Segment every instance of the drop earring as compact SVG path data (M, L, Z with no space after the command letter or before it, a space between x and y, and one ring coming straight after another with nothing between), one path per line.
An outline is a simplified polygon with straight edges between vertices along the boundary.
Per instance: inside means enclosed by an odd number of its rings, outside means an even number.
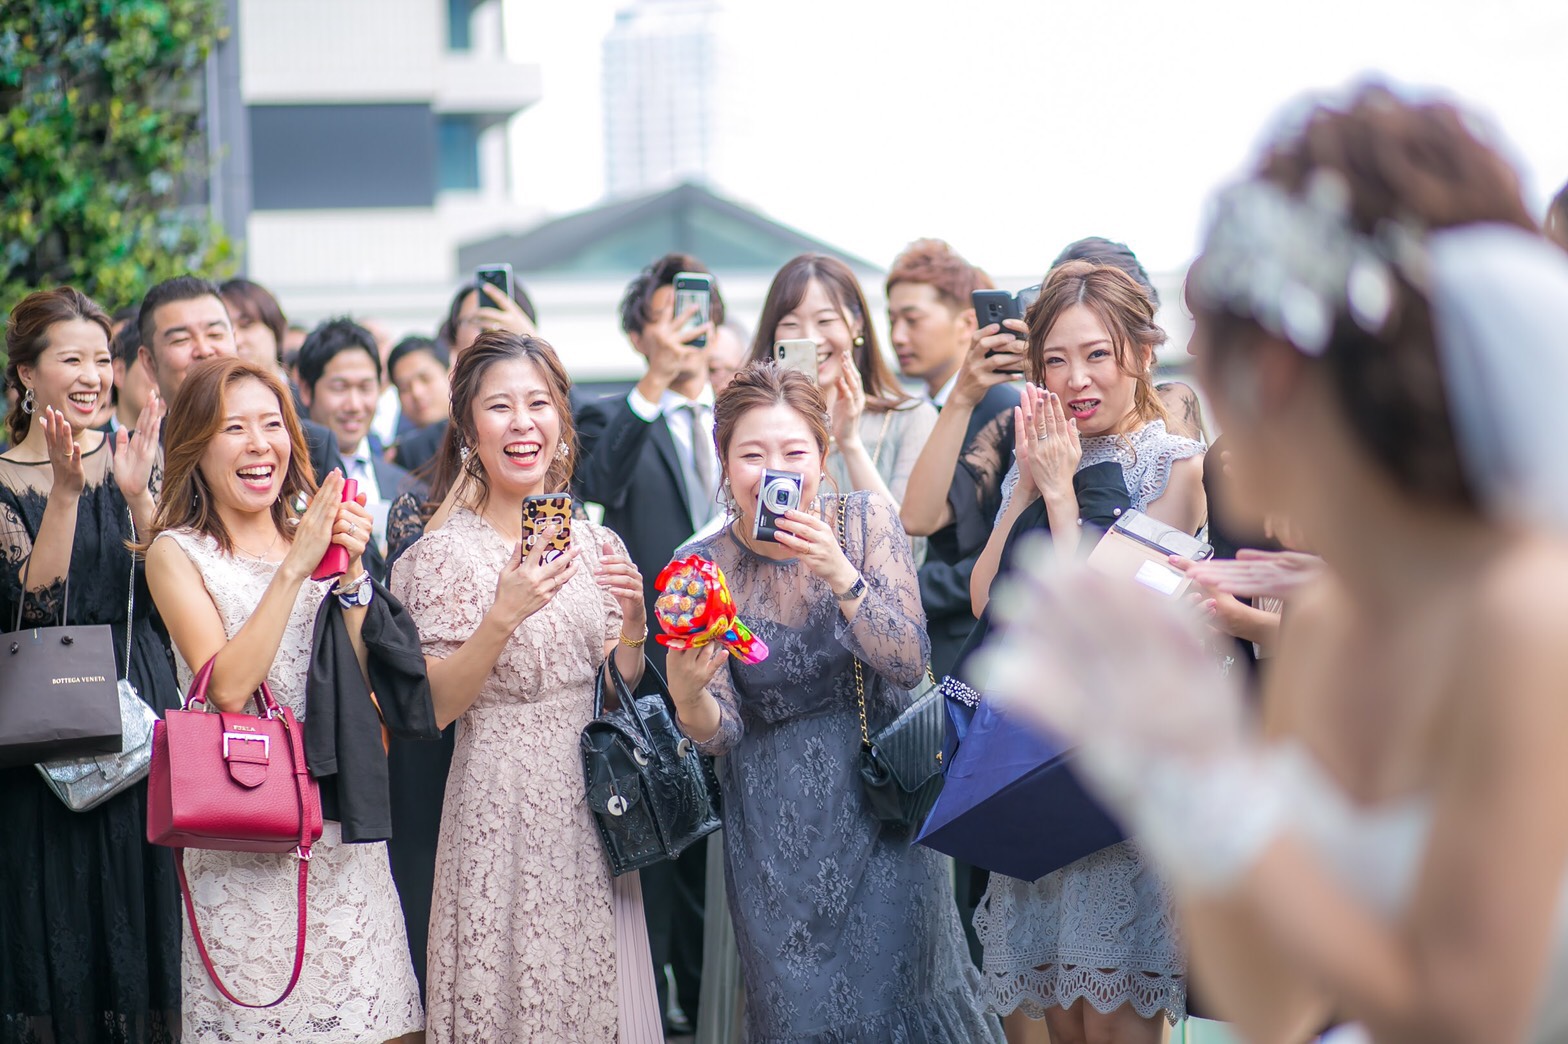
M36 396L33 388L29 387L20 405L20 407L25 414L30 415L34 414L36 409Z
M570 452L564 440L558 442L555 456L557 460L565 460L569 457Z

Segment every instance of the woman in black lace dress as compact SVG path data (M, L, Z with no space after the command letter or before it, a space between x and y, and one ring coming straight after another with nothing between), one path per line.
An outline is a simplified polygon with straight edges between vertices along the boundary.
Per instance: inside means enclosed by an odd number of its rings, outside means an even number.
M174 1041L180 1024L180 913L170 851L144 841L146 788L140 783L88 812L72 812L48 790L30 764L0 771L0 1036L0 1044L86 1044ZM117 443L89 426L110 390L109 320L98 306L71 287L31 294L13 309L7 331L7 384L17 388L21 405L8 418L11 448L0 456L0 618L12 629L20 604L23 626L46 626L58 616L67 587L71 623L111 625L119 671L125 670L127 597L133 562L125 542L150 523L154 503L149 488L156 458L162 406L154 393L133 437L122 431ZM179 700L167 642L151 624L151 598L137 576L128 677L142 697L161 713Z

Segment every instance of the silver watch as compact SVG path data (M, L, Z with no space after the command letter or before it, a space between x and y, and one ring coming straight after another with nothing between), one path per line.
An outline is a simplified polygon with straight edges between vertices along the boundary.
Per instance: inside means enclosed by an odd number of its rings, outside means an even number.
M860 597L865 593L867 585L863 575L857 574L856 580L847 591L840 593L835 592L835 598L842 602L852 601Z

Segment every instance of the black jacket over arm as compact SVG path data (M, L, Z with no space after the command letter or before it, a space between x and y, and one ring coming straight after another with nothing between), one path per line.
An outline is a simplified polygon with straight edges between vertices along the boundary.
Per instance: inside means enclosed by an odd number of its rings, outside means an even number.
M600 504L605 508L603 523L622 538L632 559L642 574L648 618L653 627L654 580L681 544L689 540L693 532L680 461L670 432L662 416L649 423L636 414L624 395L589 401L579 408L575 423L580 450L573 480L577 497ZM643 648L662 675L665 665L665 647L651 640Z
M975 621L969 589L971 574L988 538L992 520L971 518L977 511L973 508L958 512L955 507L955 522L932 534L928 542L927 556L918 573L922 601L927 617L931 646L932 671L939 677L950 670L960 648L974 626ZM1021 399L1017 386L1009 384L992 387L973 412L965 437L966 450L983 427L999 414L1017 405ZM969 474L961 462L955 468L954 484L969 481ZM995 479L999 492L1001 475ZM964 497L972 505L974 497Z
M307 715L303 726L307 768L323 787L324 812L340 821L344 842L375 842L392 837L388 766L381 733L383 721L389 732L401 738L432 740L440 738L417 628L403 606L380 583L372 580L376 588L362 628L370 678L368 687L347 631L343 610L335 595L328 594L317 615L306 692Z

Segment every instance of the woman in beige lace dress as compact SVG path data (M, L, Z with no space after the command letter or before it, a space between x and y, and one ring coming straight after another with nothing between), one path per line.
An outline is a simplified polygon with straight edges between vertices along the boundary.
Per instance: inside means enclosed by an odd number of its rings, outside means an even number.
M181 685L188 686L193 669L216 657L208 696L209 708L229 713L248 710L252 693L266 680L275 699L302 719L308 716L305 692L316 615L332 584L308 579L330 543L342 545L351 557L345 584L363 573L360 558L370 531L370 515L358 502L341 503L342 477L334 471L315 492L306 445L286 389L269 371L226 357L194 365L171 406L166 427L165 483L147 557L148 586L173 639ZM188 1041L303 1041L321 1044L374 1044L419 1031L424 1020L385 843L343 844L339 823L328 821L312 852L308 880L305 962L297 986L282 1004L266 1009L239 1008L222 998L209 980L187 925L182 949L184 1038ZM267 1003L281 992L292 970L297 917L295 855L188 849L184 856L193 904L215 969L231 992L248 1003ZM352 636L357 636L365 609L344 612ZM290 504L301 494L315 494L302 516Z
M613 532L580 519L571 522L570 549L552 561L543 561L544 541L528 549L522 527L524 497L568 488L572 440L568 379L552 348L535 338L490 331L467 348L452 375L452 420L439 461L436 486L459 488L450 515L405 552L394 567L393 588L419 626L439 723L460 722L446 789L432 900L427 980L429 1041L568 1041L652 1044L663 1040L637 874L612 878L587 806L577 740L591 716L595 677L609 655L630 682L641 677L647 628L640 575Z

